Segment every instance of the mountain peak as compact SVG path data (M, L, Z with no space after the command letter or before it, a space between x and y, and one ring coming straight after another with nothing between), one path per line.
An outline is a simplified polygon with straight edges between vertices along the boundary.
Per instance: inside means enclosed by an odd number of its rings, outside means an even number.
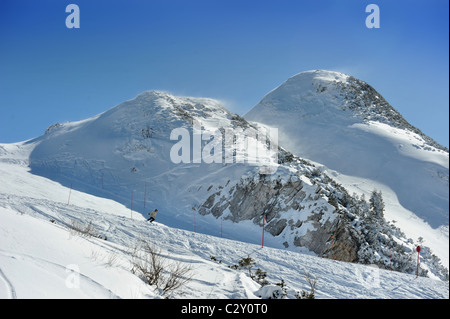
M259 104L247 113L245 117L253 121L263 122L262 114L270 114L275 117L283 117L287 114L304 119L308 119L322 123L329 123L347 125L353 122L366 123L373 121L389 125L395 128L408 130L420 136L430 145L438 149L449 152L448 150L405 120L402 115L389 104L382 95L366 82L349 75L338 72L325 70L312 70L299 73L291 77L264 97Z
M315 70L305 71L297 74L288 79L288 81L292 81L303 80L311 79L312 81L333 82L346 82L349 77L350 76L343 73L342 73L334 71L317 69L318 70Z
M297 96L303 92L316 91L319 89L322 93L328 85L334 85L345 84L349 80L350 76L339 72L324 70L312 70L299 73L291 77L279 86L267 94L263 100L268 97L273 95L277 98L281 95L285 96L288 95L293 95Z

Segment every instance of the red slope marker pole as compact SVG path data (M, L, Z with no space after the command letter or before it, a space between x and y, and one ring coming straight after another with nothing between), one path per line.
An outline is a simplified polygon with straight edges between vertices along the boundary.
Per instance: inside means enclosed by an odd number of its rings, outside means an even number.
M131 219L133 219L132 212L133 214L133 191L131 191Z
M147 186L145 182L144 200L144 210L146 207L146 196Z
M390 254L389 258L390 262L390 269L392 272L392 254L391 247L389 247Z
M195 212L195 208L194 207L192 208L193 214L194 228L194 232L196 232L196 225Z
M265 216L263 216L263 220L262 235L262 249L264 246L264 235L265 221Z
M69 192L68 201L67 205L69 205L70 201L71 192L72 188L72 184L71 184Z
M335 260L335 255L334 253L335 249L334 244L334 237L335 236L331 235L332 245L332 259Z
M419 264L419 255L421 248L420 246L417 246L416 250L418 254L417 257L418 255L417 260L417 265L416 278L418 278Z

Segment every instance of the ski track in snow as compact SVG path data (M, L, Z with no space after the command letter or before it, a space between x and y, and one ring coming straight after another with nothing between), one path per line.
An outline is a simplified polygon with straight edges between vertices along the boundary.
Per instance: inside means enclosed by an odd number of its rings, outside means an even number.
M67 266L62 265L40 258L36 256L32 256L24 254L12 254L4 251L0 251L0 255L4 258L9 258L13 260L25 262L31 265L36 269L34 272L35 274L41 272L47 273L51 273L58 278L64 283L67 279L69 270ZM99 296L108 296L116 300L117 296L106 288L94 280L80 273L77 273L78 278L83 286L88 286L89 288L84 291L95 292L95 294L91 295L92 297ZM13 299L17 299L16 295L15 290L4 274L2 273L3 278L9 286L12 298Z
M4 288L2 289L0 289L0 299L17 299L16 293L14 288L8 279L3 272L1 268L0 269L0 278L4 284Z

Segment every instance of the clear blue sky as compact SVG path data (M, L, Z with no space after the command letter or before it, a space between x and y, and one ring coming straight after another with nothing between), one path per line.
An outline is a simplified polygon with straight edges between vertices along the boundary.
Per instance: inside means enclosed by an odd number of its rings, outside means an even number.
M289 0L147 0L0 0L0 142L16 142L39 136L53 123L80 120L93 116L151 89L163 90L179 95L212 97L222 100L231 111L243 115L261 100L263 96L291 76L303 71L318 69L341 71L366 81L382 94L408 121L445 146L449 147L449 0L369 0ZM80 9L80 29L66 29L66 5L76 3ZM380 9L380 29L366 29L366 5L376 3Z

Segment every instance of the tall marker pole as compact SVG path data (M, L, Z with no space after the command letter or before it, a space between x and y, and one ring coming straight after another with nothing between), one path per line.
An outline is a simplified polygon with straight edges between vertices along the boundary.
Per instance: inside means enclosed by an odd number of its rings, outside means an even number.
M417 260L417 265L416 278L418 278L419 266L419 254L421 250L421 247L419 246L417 246L416 250L418 254L417 257L418 255Z
M195 212L195 208L193 207L192 209L193 213L194 227L194 232L196 232L196 225Z
M262 235L262 249L264 246L264 235L265 221L265 216L263 216L263 220Z
M147 186L145 182L145 186L144 199L144 210L146 206L146 196Z
M131 219L133 219L132 212L133 214L133 189L131 192Z
M72 188L72 184L71 184L69 192L68 201L67 205L69 205L70 201L71 192Z
M335 260L335 250L334 243L335 239L334 241L334 237L335 236L331 235L332 245L332 259Z
M389 258L390 262L390 269L392 272L392 254L391 247L389 247L390 254Z

